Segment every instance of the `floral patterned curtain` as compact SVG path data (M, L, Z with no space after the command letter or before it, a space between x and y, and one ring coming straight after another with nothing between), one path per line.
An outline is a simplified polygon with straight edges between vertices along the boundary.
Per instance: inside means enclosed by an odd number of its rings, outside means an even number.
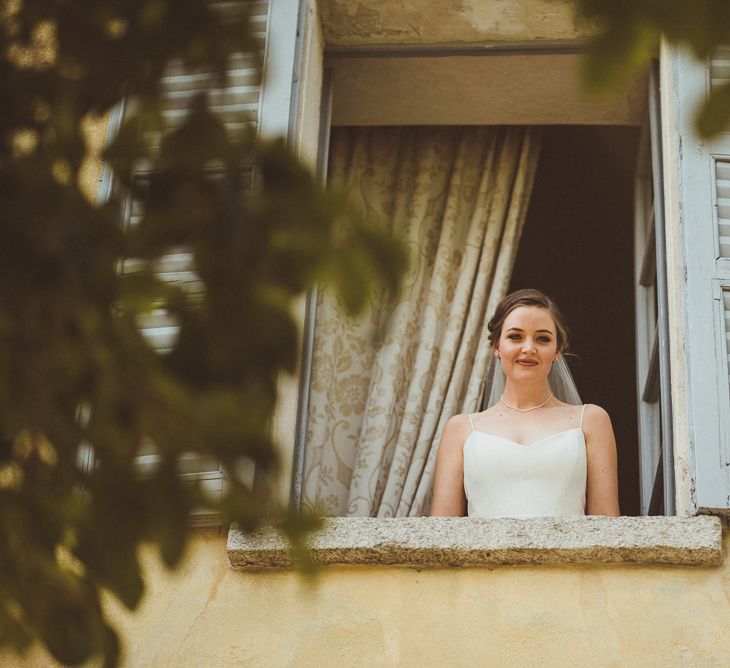
M353 321L333 296L320 290L317 307L302 504L331 516L416 516L428 513L436 450L445 421L457 412L477 410L488 358L487 321L506 292L534 178L539 149L540 129L520 127L354 127L333 129L330 159L330 180L347 188L353 200L369 215L391 227L409 246L410 264L398 299L372 307L366 316Z

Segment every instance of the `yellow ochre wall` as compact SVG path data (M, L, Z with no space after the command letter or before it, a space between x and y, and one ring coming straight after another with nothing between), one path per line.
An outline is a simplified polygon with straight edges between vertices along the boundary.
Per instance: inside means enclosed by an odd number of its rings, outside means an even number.
M126 641L125 666L175 667L244 666L267 668L318 666L622 666L730 666L730 564L712 568L617 565L595 566L521 566L486 568L428 569L368 566L323 568L314 583L293 572L234 572L225 555L225 536L211 530L197 533L183 566L173 574L164 571L155 555L145 554L148 590L138 613L130 614L113 605L109 608ZM38 651L21 665L54 666Z
M118 616L127 637L127 666L441 666L498 665L705 666L730 664L730 564L717 568L618 566L513 567L421 570L392 567L328 567L313 584L292 572L234 573L226 560L224 538L203 534L197 539L185 565L175 576L162 576L156 559L150 562L153 584L138 617Z

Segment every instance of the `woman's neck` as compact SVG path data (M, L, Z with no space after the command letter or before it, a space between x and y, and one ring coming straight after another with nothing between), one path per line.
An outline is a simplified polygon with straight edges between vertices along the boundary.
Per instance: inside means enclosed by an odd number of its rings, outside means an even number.
M551 388L547 382L527 385L522 384L516 385L511 383L508 378L502 397L509 406L521 409L528 409L544 403L551 395Z

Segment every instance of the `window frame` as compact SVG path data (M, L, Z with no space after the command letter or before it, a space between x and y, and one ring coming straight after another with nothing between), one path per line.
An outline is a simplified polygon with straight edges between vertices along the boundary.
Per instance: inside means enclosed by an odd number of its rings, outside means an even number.
M652 72L652 91L649 106L652 119L654 148L662 152L655 160L654 182L664 188L664 224L657 239L658 265L666 270L666 290L658 296L658 309L666 334L657 338L664 410L660 411L661 431L674 442L674 456L663 457L664 511L684 515L707 513L730 515L730 465L724 470L720 462L730 460L730 394L721 350L722 316L719 299L721 287L730 288L730 261L714 263L715 228L700 230L690 222L696 219L713 220L714 195L709 178L702 185L697 174L709 174L711 151L730 159L730 134L725 148L717 153L717 143L706 145L695 138L693 127L696 104L689 102L707 94L709 83L707 64L694 62L686 53L661 41L657 69ZM316 318L311 294L304 320L305 337L296 416L297 433L292 454L294 470L291 479L290 499L295 506L301 497L301 481L304 464L307 399L306 381L311 363L311 329ZM339 58L380 55L429 55L429 46L395 45L388 47L325 47L325 57L333 53ZM320 119L318 160L326 149L324 128L331 119L332 92L322 90L321 107L329 109L330 117ZM698 323L714 323L711 338L697 334ZM586 48L574 42L548 46L546 50ZM439 57L449 56L449 47L432 47ZM513 54L519 52L520 44L500 45ZM485 54L484 45L475 45L472 54ZM457 53L464 55L470 47L461 44ZM714 379L712 383L702 383L703 373ZM499 53L499 44L489 48L489 54ZM522 54L536 53L534 44ZM714 276L710 285L703 277Z
M324 180L332 116L334 76L332 66L328 66L328 59L332 56L335 68L344 56L349 61L359 58L370 59L374 57L390 58L395 56L427 58L433 56L441 57L469 55L479 57L486 57L510 55L539 55L554 54L559 55L580 53L587 49L586 42L575 41L548 45L522 44L494 44L487 52L481 45L450 47L439 46L431 47L358 47L351 49L339 46L325 49L323 66L326 73L321 91L321 111L317 155L318 177ZM309 394L309 380L311 373L314 324L316 320L316 294L312 291L308 296L303 328L304 334L296 422L297 427L292 454L293 466L290 491L290 502L294 508L300 508L306 457L306 435ZM661 393L665 398L665 403L668 407L670 403L666 398L670 395L667 370L669 363L668 343L666 334L659 343L661 349L662 383ZM672 458L664 473L664 479L668 481L664 486L668 493L664 507L670 509L669 514L674 513L673 474ZM655 142L658 135L659 115L658 83L653 81L656 107L652 124L655 129ZM671 410L661 417L665 433L671 434ZM656 251L661 251L661 236ZM666 321L666 307L663 314ZM657 170L661 171L661 161Z

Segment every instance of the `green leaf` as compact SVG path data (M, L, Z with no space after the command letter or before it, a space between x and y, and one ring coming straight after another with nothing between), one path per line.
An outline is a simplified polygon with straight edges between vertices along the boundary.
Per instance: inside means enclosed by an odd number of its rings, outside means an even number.
M699 135L703 138L708 139L726 130L730 127L730 82L718 87L713 87L711 94L707 100L700 108L696 117L696 128Z
M90 591L84 591L79 581L69 575L65 577L60 573L45 582L51 588L44 598L48 599L42 609L40 619L40 629L41 636L55 658L69 665L77 665L87 660L94 651L94 643L101 621L100 612L89 597Z
M649 26L637 23L627 26L615 27L594 38L591 51L586 55L583 64L583 79L585 87L592 93L603 94L614 92L647 64L654 51L658 38L657 32Z
M167 567L171 568L178 564L184 553L186 545L188 528L186 522L187 516L191 509L191 505L184 488L184 484L176 473L175 460L169 459L161 468L159 473L148 481L149 492L154 502L154 513L151 519L153 537L159 542L160 556Z
M290 542L290 552L294 563L302 574L310 578L316 575L319 571L319 566L312 553L308 541L311 535L323 527L322 518L308 511L289 509L279 526Z
M142 271L124 275L120 282L120 301L122 308L131 313L145 313L149 311L170 293L169 286L161 282L149 268Z

